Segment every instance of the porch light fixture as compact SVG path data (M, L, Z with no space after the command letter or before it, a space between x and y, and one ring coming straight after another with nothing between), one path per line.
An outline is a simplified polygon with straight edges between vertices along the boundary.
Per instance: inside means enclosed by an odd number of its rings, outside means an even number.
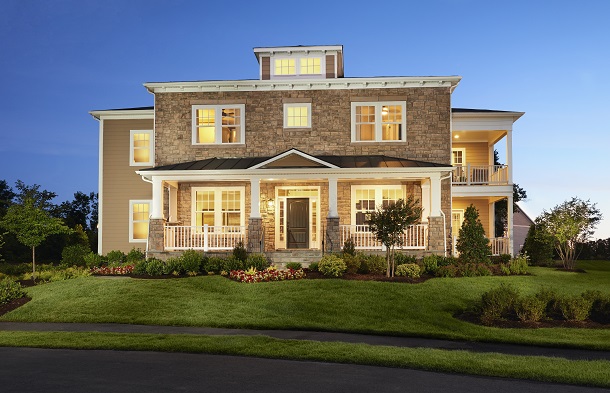
M382 115L384 116L388 115L389 111L388 112L388 107L384 106L382 108Z
M266 201L267 212L270 213L274 212L275 206L275 201L272 199L270 199Z
M454 138L455 139L459 139L459 135L455 135Z

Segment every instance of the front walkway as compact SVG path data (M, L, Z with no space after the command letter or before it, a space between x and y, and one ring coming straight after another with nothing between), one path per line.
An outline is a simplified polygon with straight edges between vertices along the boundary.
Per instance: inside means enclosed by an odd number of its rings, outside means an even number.
M62 323L40 323L0 322L0 331L54 331L87 332L135 333L152 334L181 334L204 335L235 335L254 336L259 335L282 339L307 340L325 342L341 342L402 347L418 347L451 350L461 350L475 352L491 352L512 355L558 357L573 360L610 360L610 351L601 351L582 349L556 348L497 343L458 341L411 337L380 336L348 333L278 330L232 329L200 327L189 327L146 325L114 324Z

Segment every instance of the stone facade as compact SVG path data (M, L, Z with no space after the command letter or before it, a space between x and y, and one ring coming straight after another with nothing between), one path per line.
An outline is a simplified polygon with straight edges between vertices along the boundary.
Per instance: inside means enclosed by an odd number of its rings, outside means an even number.
M342 245L340 242L340 235L339 218L326 217L325 242L325 251L330 253L337 252L341 251Z
M262 218L248 218L247 243L247 247L248 251L253 252L264 252L263 226L263 222Z
M148 248L147 252L151 253L164 252L164 230L165 220L161 219L150 219L149 224Z

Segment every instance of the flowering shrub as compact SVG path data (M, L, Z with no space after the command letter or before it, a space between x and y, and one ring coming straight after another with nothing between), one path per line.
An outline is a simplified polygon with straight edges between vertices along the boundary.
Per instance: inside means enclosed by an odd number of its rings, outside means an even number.
M234 270L230 272L229 277L235 281L249 283L274 281L293 280L301 279L305 277L305 272L301 269L296 270L292 269L285 270L267 269L261 271L251 268L246 271L242 270Z
M134 264L127 264L129 265L115 266L110 266L94 267L90 269L91 274L100 275L123 275L132 274L134 270Z

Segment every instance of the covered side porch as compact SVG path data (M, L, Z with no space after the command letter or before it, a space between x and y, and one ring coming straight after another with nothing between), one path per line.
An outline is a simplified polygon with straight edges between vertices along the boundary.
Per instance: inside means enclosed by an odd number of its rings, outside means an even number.
M292 150L273 157L222 159L212 159L159 167L138 172L153 185L147 251L152 254L189 249L201 250L205 252L230 251L241 241L251 252L271 252L282 250L333 252L339 251L347 239L352 239L359 250L381 250L382 246L374 237L366 222L367 213L378 207L412 195L417 199L424 209L420 222L408 228L403 235L403 249L425 252L444 253L448 248L448 223L445 217L449 213L450 167L390 157L349 156L311 156L297 150Z

